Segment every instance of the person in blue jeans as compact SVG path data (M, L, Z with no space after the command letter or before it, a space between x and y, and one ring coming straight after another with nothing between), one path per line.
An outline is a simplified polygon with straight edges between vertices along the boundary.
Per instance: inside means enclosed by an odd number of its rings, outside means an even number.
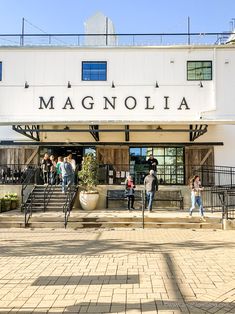
M204 214L204 210L202 201L201 190L202 192L204 188L201 186L200 177L197 175L195 175L190 182L191 196L191 202L192 204L190 209L189 210L189 216L192 217L193 210L194 210L196 205L198 205L199 209L199 213L201 217L202 220L205 221Z
M61 163L60 167L62 174L62 193L65 193L67 191L67 187L73 184L74 172L72 166L68 161L67 157L65 157L63 163Z
M157 178L156 178L154 170L150 170L149 175L146 176L144 180L144 184L146 192L146 194L148 205L147 207L149 212L153 211L152 210L152 206L154 198L155 193L157 190L158 185L157 184Z

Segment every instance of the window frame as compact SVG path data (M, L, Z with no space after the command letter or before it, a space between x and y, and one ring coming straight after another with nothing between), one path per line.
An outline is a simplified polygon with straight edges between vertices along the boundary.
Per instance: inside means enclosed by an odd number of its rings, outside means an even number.
M103 82L107 81L107 61L82 61L82 66L81 77L81 81L84 82L90 82L88 81L95 82L93 81L99 82ZM98 64L100 63L105 64L106 67L105 72L105 79L91 79L87 80L83 79L84 65L84 64L88 64L86 63L95 64L93 63L98 63Z
M212 81L213 79L213 65L212 60L187 60L186 73L187 81ZM191 63L192 62L197 63L201 62L202 63L206 62L210 63L211 67L211 77L209 79L203 78L201 78L189 79L188 71L188 67L189 63Z
M151 153L159 161L159 158L163 158L163 165L159 162L158 169L159 170L158 177L163 179L164 185L185 185L185 147L181 146L173 145L162 145L156 146L151 146L129 146L130 168L131 166L131 162L136 158L140 158L140 163L135 163L134 167L137 165L145 165L147 168L147 161ZM163 155L155 155L154 150L158 148L163 149ZM131 149L140 149L140 155L131 155ZM173 164L166 164L166 160L168 157L176 159ZM170 148L174 148L175 150L174 154L170 154L170 153L166 151ZM148 148L148 154L144 155L142 149ZM178 162L178 157L182 157L182 161ZM137 184L142 184L141 182Z

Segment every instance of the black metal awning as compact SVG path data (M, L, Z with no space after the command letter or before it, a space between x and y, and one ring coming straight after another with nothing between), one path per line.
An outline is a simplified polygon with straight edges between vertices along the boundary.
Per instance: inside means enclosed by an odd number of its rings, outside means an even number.
M130 133L140 132L143 133L188 133L190 142L194 142L193 141L207 132L208 125L204 124L199 125L189 125L189 128L163 128L159 126L151 126L151 128L132 128L128 125L126 125L122 128L118 128L114 129L110 128L100 128L99 125L90 125L88 129L80 128L74 128L67 126L63 128L42 128L38 125L13 125L12 128L15 131L35 141L40 142L40 133L44 132L59 133L85 133L89 132L95 140L96 142L100 142L100 133L120 133L120 132L125 134L125 142L130 142Z

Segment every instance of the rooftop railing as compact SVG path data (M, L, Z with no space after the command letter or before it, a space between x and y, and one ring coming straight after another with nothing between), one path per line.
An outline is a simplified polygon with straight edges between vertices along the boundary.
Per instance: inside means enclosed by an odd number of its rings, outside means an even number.
M157 46L180 45L219 45L227 43L228 39L233 35L233 42L235 38L235 32L199 32L189 33L185 32L186 33L134 33L128 34L124 33L116 34L81 34L77 33L65 34L61 33L55 34L0 34L0 46L66 46L84 47L95 46L99 47L134 46Z

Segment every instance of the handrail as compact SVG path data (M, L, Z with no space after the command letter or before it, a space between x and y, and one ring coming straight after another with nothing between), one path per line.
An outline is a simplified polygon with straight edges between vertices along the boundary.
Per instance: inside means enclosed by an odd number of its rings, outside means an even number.
M65 202L63 207L64 217L64 225L66 229L68 222L69 215L70 217L70 212L72 208L75 197L75 196L77 193L78 188L75 186L69 186L67 192L67 194Z
M47 207L52 195L53 191L55 187L55 185L50 184L48 185L47 185L44 191L44 212L46 211Z
M30 195L30 201L29 203L25 202L22 206L22 207L24 211L24 224L25 228L27 227L29 220L32 215L32 209L35 198L34 189L36 188L34 187L31 192Z
M22 164L15 163L17 164L7 164L3 163L5 164L0 164L0 183L3 184L17 184L21 185L26 179L27 174L28 174L30 169L34 169L38 166L34 165Z
M35 177L35 174L37 170L37 168L30 168L28 169L27 170L26 177L24 179L21 184L22 184L21 191L21 196L22 204L26 203L27 200L24 200L24 192L30 183L32 178ZM31 190L30 194L32 192Z

